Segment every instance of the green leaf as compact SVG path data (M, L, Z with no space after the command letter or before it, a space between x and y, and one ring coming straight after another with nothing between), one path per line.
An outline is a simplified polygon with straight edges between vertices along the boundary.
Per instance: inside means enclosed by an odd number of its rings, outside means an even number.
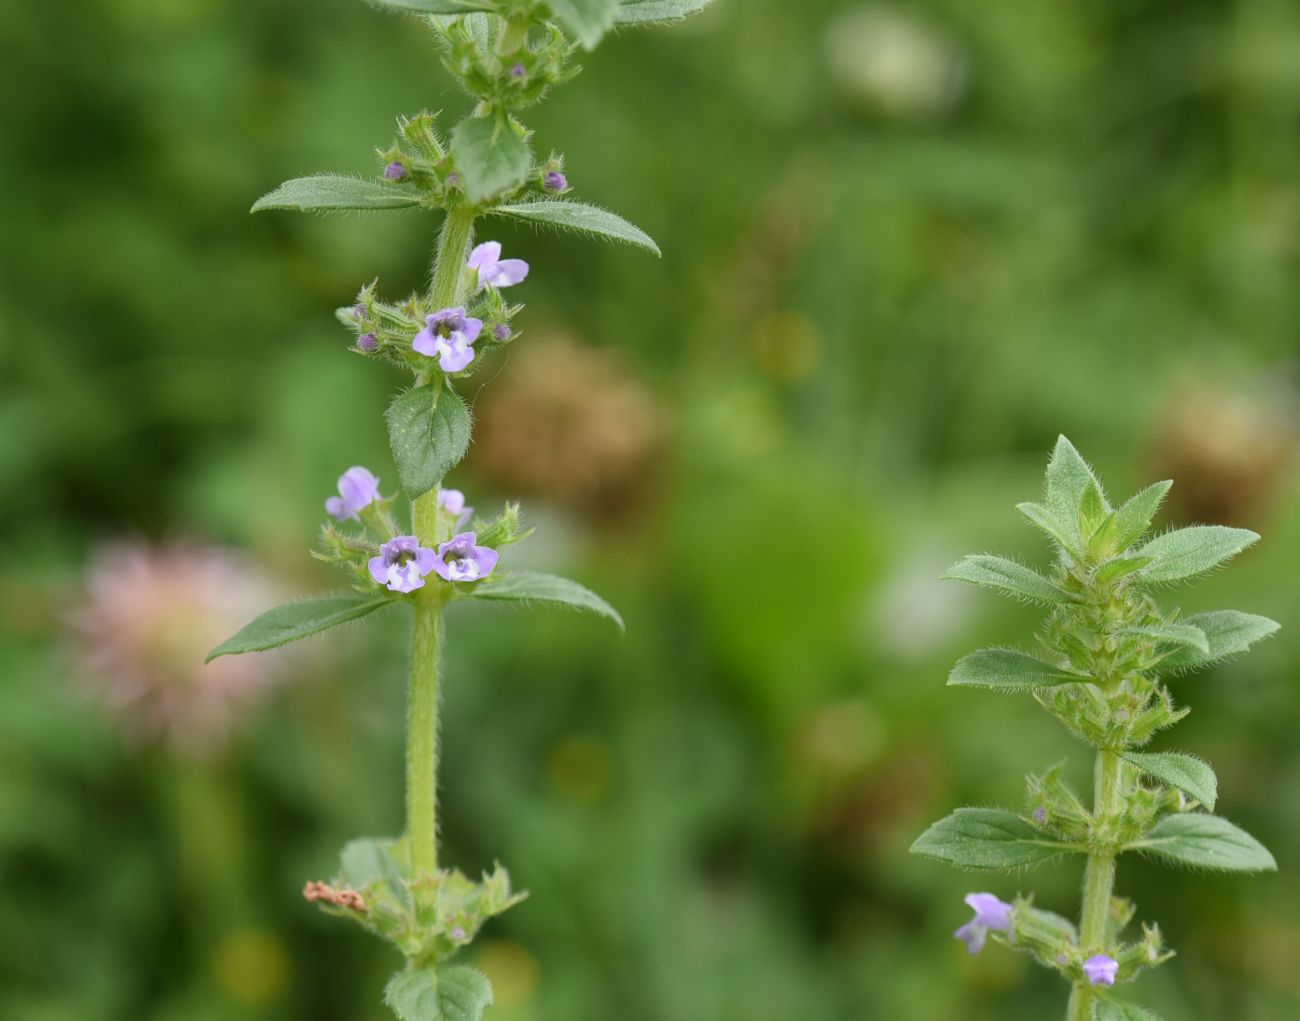
M711 5L712 0L623 0L616 10L614 18L615 23L625 25L643 25L666 24L680 20L705 9Z
M1276 863L1271 853L1254 838L1225 819L1199 812L1165 816L1147 836L1129 845L1128 849L1147 851L1168 860L1194 867L1227 872L1276 871Z
M1142 1007L1116 1000L1107 999L1099 1002L1097 1006L1097 1021L1161 1021L1158 1015Z
M641 247L661 256L660 249L650 236L629 222L613 213L596 206L564 200L548 200L529 203L501 206L485 210L485 215L503 215L623 242Z
M451 133L451 152L462 175L464 188L471 201L480 202L493 195L514 188L524 181L531 163L530 150L520 129L505 115L482 117L468 117L457 124Z
M1151 557L1153 562L1140 573L1144 581L1163 582L1175 581L1206 573L1241 552L1259 539L1257 534L1249 530L1222 526L1196 526L1168 532L1152 540L1137 551L1137 555Z
M615 622L621 630L625 625L618 612L602 598L578 583L561 577L529 571L513 571L475 584L472 591L473 598L492 601L515 602L533 602L574 608L599 614Z
M951 567L941 577L945 579L958 580L985 587L1042 604L1052 604L1070 601L1070 596L1046 578L1029 568L1007 559L989 555L970 555Z
M1130 557L1110 560L1096 571L1095 580L1102 585L1135 572L1152 562L1152 557Z
M1208 639L1204 631L1189 623L1173 623L1156 626L1146 626L1126 628L1119 631L1119 634L1149 637L1161 643L1171 644L1190 648L1207 655L1209 651Z
M495 8L491 0L366 0L373 6L383 9L438 15L456 15L474 12L493 12Z
M1060 548L1078 557L1081 550L1080 541L1077 534L1077 529L1073 532L1047 508L1041 504L1026 502L1017 505L1017 509L1037 527L1053 539Z
M548 6L564 27L588 50L593 49L605 33L614 23L618 0L547 0Z
M1034 864L1076 848L1046 838L1027 821L1005 810L978 808L962 808L932 826L921 835L911 847L911 852L940 860L961 868L980 869L1014 869Z
M1122 752L1121 757L1156 779L1185 793L1203 804L1208 811L1213 811L1217 798L1217 779L1211 765L1193 756L1180 753L1152 753Z
M954 686L972 686L1007 691L1019 691L1087 681L1085 677L1069 674L1030 655L1013 650L1000 648L989 648L969 654L960 659L950 672L947 683Z
M220 656L267 650L307 637L370 614L396 601L394 597L386 594L373 596L338 594L306 599L280 606L261 615L209 653L205 662L210 662Z
M1052 517L1064 527L1066 535L1077 549L1085 537L1080 528L1081 519L1086 509L1090 518L1097 517L1109 511L1101 486L1090 468L1067 438L1061 435L1047 466L1045 504Z
M379 838L357 838L348 842L340 853L340 878L354 890L363 890L371 884L377 882L387 883L396 890L405 891L405 875L401 865L393 855L395 840Z
M1149 529L1159 507L1172 485L1172 481L1162 481L1153 484L1129 499L1117 510L1114 539L1114 549L1121 552L1127 549Z
M468 966L442 964L435 970L428 968L418 968L395 973L385 988L384 1001L401 1021L478 1021L492 1002L492 990L487 978L480 972Z
M414 498L434 488L465 455L471 437L471 417L462 399L446 384L436 390L433 383L401 393L388 409L386 415L391 445L403 489L409 497Z
M415 207L420 205L419 194L411 189L391 184L385 184L342 175L315 175L286 181L253 204L251 212L270 210L324 211L339 210L376 210Z
M1205 652L1189 648L1179 649L1161 662L1161 669L1181 671L1204 666L1247 651L1254 643L1270 636L1279 630L1280 625L1269 618L1234 610L1222 610L1196 614L1185 618L1184 623L1198 627L1206 636L1209 650Z

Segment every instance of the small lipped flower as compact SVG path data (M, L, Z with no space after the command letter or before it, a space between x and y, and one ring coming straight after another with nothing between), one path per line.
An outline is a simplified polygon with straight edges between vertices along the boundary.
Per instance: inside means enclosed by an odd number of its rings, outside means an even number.
M467 506L463 492L455 489L440 489L437 501L439 507L447 511L456 517L457 526L464 524L471 518L474 510L473 506Z
M450 582L473 582L486 577L494 570L499 558L498 552L490 548L476 545L476 533L466 532L455 536L451 541L440 545L432 568L443 579Z
M424 587L424 577L436 569L437 555L431 550L420 546L416 536L398 536L380 546L380 555L370 559L368 563L369 571L376 582L395 592L408 593Z
M478 286L480 290L488 286L501 288L520 283L526 278L529 272L529 263L519 259L501 259L502 247L499 242L489 241L479 245L472 250L466 267L478 272Z
M374 502L379 496L379 479L363 466L355 466L348 469L337 481L339 496L331 497L325 503L326 512L339 521L358 520L359 512Z
M543 181L543 186L546 191L555 193L559 193L567 191L569 187L566 176L561 171L551 171L545 174Z
M954 936L965 944L969 954L976 955L983 949L989 929L1005 932L1011 932L1013 906L988 893L971 893L964 898L965 902L976 913L972 920L954 932Z
M384 169L383 175L387 180L396 182L404 179L407 175L407 170L404 164L399 161L392 161Z
M473 361L475 354L472 346L478 338L483 328L482 320L467 316L464 307L443 309L426 317L426 327L417 334L411 346L419 354L439 358L439 366L444 372L451 373L462 371Z
M1082 969L1085 976L1091 985L1112 987L1115 983L1119 965L1116 960L1106 955L1095 955L1084 962Z

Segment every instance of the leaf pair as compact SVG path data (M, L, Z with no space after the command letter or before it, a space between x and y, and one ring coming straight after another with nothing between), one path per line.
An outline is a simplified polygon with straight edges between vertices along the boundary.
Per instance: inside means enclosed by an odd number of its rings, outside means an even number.
M400 1021L478 1021L493 1001L491 985L485 975L471 967L460 965L442 965L435 970L427 967L416 967L394 974L385 987L384 1000Z

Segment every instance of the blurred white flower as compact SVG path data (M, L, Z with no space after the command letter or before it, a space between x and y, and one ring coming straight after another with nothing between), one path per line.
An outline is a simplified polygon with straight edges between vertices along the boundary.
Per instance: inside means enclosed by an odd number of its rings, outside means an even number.
M93 553L87 572L85 600L70 617L81 684L103 701L131 738L144 741L163 740L175 750L202 755L221 749L242 712L283 672L279 653L224 657L204 666L206 653L279 599L268 576L231 551L180 541L155 546L134 542L115 542Z

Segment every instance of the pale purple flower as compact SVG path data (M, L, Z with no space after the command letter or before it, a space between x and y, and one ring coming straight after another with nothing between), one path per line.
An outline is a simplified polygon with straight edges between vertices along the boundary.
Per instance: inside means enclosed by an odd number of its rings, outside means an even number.
M390 181L399 181L406 177L407 170L404 164L399 161L392 161L385 168L383 174L386 179Z
M426 328L418 333L414 339L412 346L416 352L431 357L438 357L441 370L451 373L462 371L474 360L475 353L472 347L481 332L483 324L480 319L467 317L463 307L443 309L426 317Z
M550 171L544 176L543 185L544 189L551 192L562 192L568 190L568 184L566 176L561 171Z
M368 332L359 336L357 344L359 350L368 353L375 351L378 347L378 339L375 333Z
M467 934L464 928L460 926L456 926L451 929L449 934L452 939L456 941L462 941L467 938Z
M1095 955L1084 962L1082 969L1085 976L1092 986L1114 986L1119 966L1116 960L1106 955Z
M479 580L490 574L498 562L499 554L491 548L476 545L476 533L466 532L455 536L451 541L440 545L431 569L448 582L470 582Z
M424 587L424 577L436 568L436 556L432 550L421 547L416 536L398 536L381 546L380 555L370 559L368 563L369 571L376 582L395 592L408 593Z
M363 320L367 317L367 306L363 303L357 303L353 309L353 313L356 319Z
M517 259L501 259L502 247L499 242L491 241L479 245L473 249L467 264L468 268L478 271L479 289L489 286L502 288L522 282L528 276L529 266L527 262Z
M499 342L503 343L507 341L511 338L512 334L511 328L506 324L499 324L493 330L493 337Z
M440 489L438 497L438 506L456 516L458 526L468 521L472 516L474 508L466 505L463 492L455 489Z
M527 71L523 63L517 62L510 68L509 73L512 78L521 79L526 76Z
M1032 818L1041 825L1046 823L1048 816L1046 808L1040 805L1039 807L1035 808L1032 814Z
M379 479L364 467L355 466L348 469L338 480L339 496L329 498L325 504L326 511L338 521L357 520L360 511L375 501L379 496Z
M974 918L955 932L953 936L965 943L969 953L974 956L981 951L985 944L988 930L992 929L1003 932L1010 932L1012 927L1011 919L1013 907L990 893L971 893L964 898L965 902L975 913Z

